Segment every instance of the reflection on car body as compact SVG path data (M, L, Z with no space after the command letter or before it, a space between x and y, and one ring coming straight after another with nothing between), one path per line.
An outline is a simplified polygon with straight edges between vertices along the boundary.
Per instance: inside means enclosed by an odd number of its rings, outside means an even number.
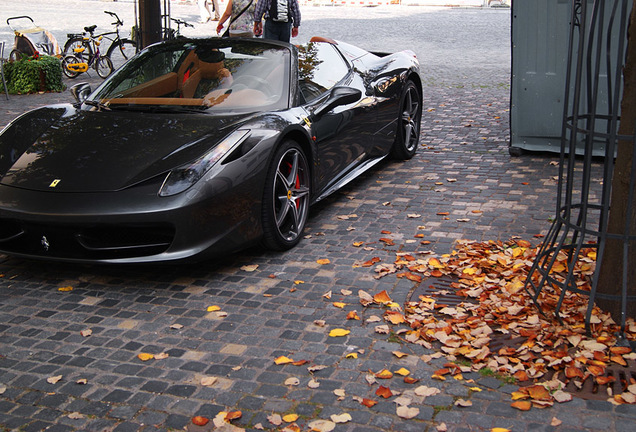
M0 251L17 256L76 262L134 263L207 258L233 252L259 242L275 251L291 248L300 241L310 205L328 195L388 156L407 159L414 155L418 145L422 95L418 63L411 51L379 56L342 42L317 37L300 48L280 42L252 39L215 38L173 40L145 48L93 91L81 84L72 89L78 103L39 108L15 119L0 133Z

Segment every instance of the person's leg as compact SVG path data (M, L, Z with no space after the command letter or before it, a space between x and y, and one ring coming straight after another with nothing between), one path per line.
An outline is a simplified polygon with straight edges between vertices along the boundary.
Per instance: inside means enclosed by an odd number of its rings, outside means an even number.
M265 39L269 39L278 40L278 36L276 27L276 23L269 19L267 19L264 24L263 33L263 38Z
M291 36L291 23L289 22L287 23L280 23L279 38L280 41L290 42Z

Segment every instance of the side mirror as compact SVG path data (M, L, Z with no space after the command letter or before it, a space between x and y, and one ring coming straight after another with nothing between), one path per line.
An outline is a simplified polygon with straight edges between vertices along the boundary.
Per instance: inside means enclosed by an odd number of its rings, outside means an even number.
M360 90L350 87L335 87L330 90L329 96L313 113L313 117L318 118L338 106L344 105L356 102L361 98L362 94Z
M71 93L77 102L78 104L82 104L88 97L92 91L89 83L78 83L70 88Z

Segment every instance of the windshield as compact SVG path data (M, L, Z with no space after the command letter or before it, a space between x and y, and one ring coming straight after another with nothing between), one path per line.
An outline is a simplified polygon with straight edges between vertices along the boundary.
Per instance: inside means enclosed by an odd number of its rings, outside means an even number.
M160 110L239 111L246 112L287 108L289 103L289 77L291 54L287 47L254 40L217 38L208 40L179 40L151 46L132 59L100 86L89 100L112 109Z

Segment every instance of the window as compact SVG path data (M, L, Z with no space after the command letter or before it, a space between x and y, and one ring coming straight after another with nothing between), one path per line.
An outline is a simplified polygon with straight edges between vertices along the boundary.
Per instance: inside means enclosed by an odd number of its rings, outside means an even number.
M328 43L320 42L311 42L299 47L299 83L301 92L306 101L310 101L318 97L326 92L344 78L349 71L349 67L335 47Z

